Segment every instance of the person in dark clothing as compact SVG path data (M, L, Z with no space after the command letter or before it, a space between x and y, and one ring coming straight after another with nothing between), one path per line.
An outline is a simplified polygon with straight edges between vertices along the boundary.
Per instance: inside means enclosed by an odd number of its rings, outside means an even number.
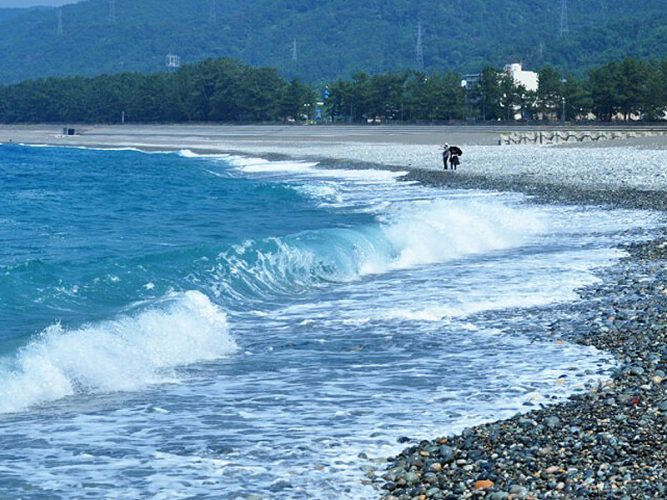
M450 168L453 170L457 170L457 168L460 163L459 157L457 154L453 153L450 152Z
M443 147L442 146L443 151L442 153L444 170L448 170L448 164L450 160L450 148L448 143L445 143Z
M460 164L460 157L463 153L461 149L457 146L449 146L449 156L450 166L452 170L457 170L457 168Z

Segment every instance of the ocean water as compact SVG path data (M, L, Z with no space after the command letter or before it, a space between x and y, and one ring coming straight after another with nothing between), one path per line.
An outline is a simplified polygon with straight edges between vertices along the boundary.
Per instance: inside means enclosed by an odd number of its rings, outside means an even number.
M567 397L608 376L614 362L605 353L548 338L545 327L556 317L569 314L580 287L595 283L600 269L614 264L624 255L617 245L646 237L663 221L649 212L538 205L517 194L437 189L400 181L401 172L218 155L21 147L13 145L0 148L0 498L373 498L378 494L364 481L367 471L404 447L396 441L404 436L417 440L460 431L464 426L504 417Z

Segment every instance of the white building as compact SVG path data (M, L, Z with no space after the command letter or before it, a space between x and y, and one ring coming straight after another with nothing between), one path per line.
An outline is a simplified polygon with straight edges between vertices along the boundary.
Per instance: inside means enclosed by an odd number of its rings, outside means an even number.
M512 77L514 81L517 85L521 85L529 91L537 91L539 83L539 75L535 72L523 70L521 63L513 63L505 66L504 70L508 75Z

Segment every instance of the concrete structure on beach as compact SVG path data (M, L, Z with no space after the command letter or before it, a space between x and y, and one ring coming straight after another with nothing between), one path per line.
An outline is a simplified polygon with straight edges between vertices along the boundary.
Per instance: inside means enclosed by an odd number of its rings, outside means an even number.
M516 131L500 134L499 145L537 144L544 145L607 141L613 140L637 138L658 137L662 137L667 136L667 130L660 128L649 128L626 130L609 129L607 130L597 130L588 128L579 130L540 130Z

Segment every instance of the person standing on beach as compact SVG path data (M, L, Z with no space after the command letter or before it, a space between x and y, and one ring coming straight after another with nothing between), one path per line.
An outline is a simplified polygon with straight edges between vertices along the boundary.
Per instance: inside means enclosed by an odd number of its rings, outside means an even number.
M448 142L447 144L446 142L442 148L443 150L442 154L443 160L444 170L448 170L448 163L450 159L451 151L450 153L450 148Z
M459 156L456 151L453 150L453 148L450 148L450 166L453 171L457 170L457 167L460 163Z
M460 166L460 161L459 157L464 153L461 148L457 146L449 146L449 156L450 166L452 170L456 171L459 164Z

